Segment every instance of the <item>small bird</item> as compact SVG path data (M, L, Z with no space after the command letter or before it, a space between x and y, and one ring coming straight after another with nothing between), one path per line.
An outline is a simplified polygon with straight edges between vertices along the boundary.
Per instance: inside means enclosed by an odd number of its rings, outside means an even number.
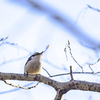
M31 74L40 74L42 66L41 65L41 56L44 51L40 52L42 53L36 52L34 54L29 57L24 67L24 74L28 74L26 75Z

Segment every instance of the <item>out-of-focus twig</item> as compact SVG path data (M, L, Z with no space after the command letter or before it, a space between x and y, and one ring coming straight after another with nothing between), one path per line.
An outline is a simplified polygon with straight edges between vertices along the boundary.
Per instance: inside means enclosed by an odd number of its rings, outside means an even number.
M4 61L0 63L0 67L4 65L5 64L6 64L16 61L22 60L28 57L30 54L22 57L21 57L13 59L12 59L5 61Z
M1 37L0 42L4 41L3 42L7 39L8 39L8 36L6 38L2 38Z
M76 20L74 24L76 24L79 18L83 11L85 12L88 8L87 6L86 8L82 9L78 15Z
M28 52L29 55L33 53L32 52L26 48L18 45L19 44L9 42L7 41L8 37L4 38L1 38L0 41L0 46L5 45L6 44L21 50ZM8 63L20 60L25 58L29 56L28 55L26 56L21 57L13 59L12 59L5 61L1 62L0 65L1 66Z
M91 6L88 4L87 3L88 8L89 8L98 12L100 12L100 9L95 8Z
M61 24L67 31L71 31L69 33L73 35L75 35L73 36L78 38L76 39L83 41L84 43L94 47L95 49L99 49L100 45L100 43L98 46L99 41L98 41L94 39L90 37L92 36L88 36L86 32L83 31L85 30L80 29L78 25L78 27L74 25L73 26L73 21L67 16L63 13L61 12L59 12L59 10L54 8L51 6L42 1L34 0L27 0L31 6L33 8L37 9L37 12L39 10L40 11L47 14L48 16L57 22L59 22L59 24Z
M1 46L5 44L13 46L19 49L21 49L29 53L33 53L31 51L24 47L19 46L17 43L13 43L6 41L8 39L8 35L6 38L1 38L0 41L0 46Z
M42 61L48 64L52 67L60 70L65 70L59 66L56 65L49 61L45 59L42 59Z
M33 53L31 51L24 47L17 45L19 44L9 42L7 41L6 41L1 44L0 45L0 46L4 44L7 44L17 48L25 51L29 53Z

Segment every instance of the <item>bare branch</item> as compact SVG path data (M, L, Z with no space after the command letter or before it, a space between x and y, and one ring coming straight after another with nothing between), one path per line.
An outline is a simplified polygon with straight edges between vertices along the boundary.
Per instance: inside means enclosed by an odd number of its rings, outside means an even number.
M56 99L54 100L61 100L61 99L63 95L64 94L71 90L78 90L89 91L100 92L100 84L91 82L81 81L76 80L72 80L68 82L58 82L49 78L46 77L39 74L40 75L29 75L27 76L23 74L6 73L0 73L0 80L13 80L28 81L38 81L48 85L54 88L57 92ZM13 84L8 83L7 84L11 85ZM21 86L18 87L21 88ZM6 81L4 82L6 83Z
M85 12L88 8L87 6L86 8L82 9L78 15L76 20L74 24L76 24L79 18L83 11Z
M92 69L90 64L89 63L89 68L90 68L92 72L94 72L93 69Z
M36 88L36 86L41 82L38 82L35 86L27 87L23 87L19 85L14 85L10 83L6 82L8 81L3 80L5 84L6 83L8 85L19 88L24 89L29 89Z
M96 62L92 63L89 63L89 65L93 65L97 64L100 60L100 57Z
M0 66L4 66L2 65L6 64L16 61L22 60L28 57L30 54L22 57L21 57L13 59L8 60L6 61L2 61L4 62L0 63Z
M28 76L23 74L14 74L14 73L0 73L0 80L40 81L39 82L43 82L45 84L52 86L55 88L59 87L59 84L58 83L60 82L58 82L48 78L39 74L38 75L29 75ZM56 86L58 86L56 87ZM57 84L58 84L58 85Z
M72 72L72 74L91 74L95 75L96 74L100 74L100 72ZM70 75L70 73L64 73L62 74L52 75L49 77L54 77L66 75Z
M89 8L98 12L100 12L100 10L91 6L87 4L87 5Z
M49 76L50 78L51 76L47 70L43 67L41 68L46 71L46 72Z
M73 59L81 69L83 73L83 67L77 62L73 56L71 51L70 42L68 40L68 44L66 44L69 49L69 52L71 56Z
M60 94L60 89L58 89L57 92L57 94L54 100L61 100L63 94Z
M9 39L8 38L8 35L6 38L1 38L0 41L0 45L1 47L4 43L5 45L5 40Z
M16 47L18 49L24 50L25 51L29 53L33 53L31 51L24 47L20 46L19 45L15 43L11 43L6 41L7 42L2 43L5 44L6 44Z
M100 61L100 57L96 62L92 63L87 63L92 72L94 72L92 68L91 67L91 66L96 64Z
M70 72L71 80L75 80L73 79L72 70L72 66L70 66Z
M45 69L46 73L50 76L48 77L52 77L50 78L60 76L66 75L70 75L70 73L65 73L53 75L50 75L50 74L46 69L42 67L44 71ZM92 71L93 72L72 72L72 74L94 74L92 75L100 74L100 72L96 72ZM70 70L72 70L71 68Z
M2 38L1 37L0 42L3 41L4 42L7 38L8 40L8 35L6 38Z
M65 46L64 50L66 58L67 62L68 60L67 53L66 46Z

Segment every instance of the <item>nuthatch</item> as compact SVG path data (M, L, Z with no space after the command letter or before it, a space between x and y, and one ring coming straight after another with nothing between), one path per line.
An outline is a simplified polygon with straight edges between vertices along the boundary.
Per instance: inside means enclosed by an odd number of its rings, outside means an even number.
M24 67L24 74L28 74L26 75L31 74L40 74L42 68L41 63L41 56L49 47L49 45L48 45L45 50L40 53L36 52L28 58L28 59Z
M41 68L41 56L43 52L43 51L40 53L36 52L28 58L28 59L24 67L24 74L40 74L42 66Z

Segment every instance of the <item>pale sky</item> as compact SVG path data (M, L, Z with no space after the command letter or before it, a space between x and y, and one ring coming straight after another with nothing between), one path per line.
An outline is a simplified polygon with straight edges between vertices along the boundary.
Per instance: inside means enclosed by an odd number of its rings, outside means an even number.
M100 1L98 0L83 0L85 1L79 0L32 0L42 6L42 8L38 8L32 7L32 5L27 1L29 0L0 0L0 38L1 38L9 36L7 40L6 41L8 42L17 44L18 45L13 45L5 44L1 46L0 51L1 52L0 59L0 71L2 72L13 73L19 73L23 74L24 72L24 65L29 56L36 51L40 52L44 50L45 50L46 46L50 44L50 46L47 51L43 54L42 59L42 67L43 67L48 70L51 75L59 74L67 72L69 72L69 66L72 65L73 69L73 71L81 71L80 67L76 64L70 56L69 52L67 47L68 61L66 61L66 58L64 50L66 44L69 39L70 42L73 55L78 62L83 66L85 72L86 71L91 71L86 63L92 63L96 61L99 57L99 47L97 47L99 45L100 39L100 12L97 12L91 9L83 10L87 7L87 3L93 7L100 9ZM51 87L43 84L43 83L39 84L35 89L28 90L24 90L6 85L4 82L0 81L0 98L3 100L7 99L12 100L23 100L21 99L28 100L53 100L56 94L55 90ZM67 100L75 100L73 99L80 100L96 100L100 97L99 93L81 91L77 90L70 91L64 95L62 100L66 99ZM74 75L74 79L79 80L84 80L90 82L95 82L100 83L100 80L99 75ZM36 82L9 81L7 81L7 82L18 85L18 84L22 86L26 85L28 86L35 85ZM65 76L55 77L51 79L53 79L57 81L64 82L71 80L69 75ZM99 71L100 69L99 67L100 63L98 63L92 67L95 72ZM81 42L91 47L96 47L96 50L97 51L92 50L81 45ZM62 17L66 21L70 22L71 24L66 23L56 18L57 13L60 17ZM48 77L47 73L43 70L42 69L41 74ZM77 18L80 13L80 15L77 21ZM76 32L81 32L78 36L77 34L79 33ZM77 23L75 24L76 19ZM74 30L75 30L76 33L74 33ZM76 27L77 30L74 29ZM88 36L85 38L83 37ZM43 9L46 8L48 9ZM2 63L5 62L7 63Z

